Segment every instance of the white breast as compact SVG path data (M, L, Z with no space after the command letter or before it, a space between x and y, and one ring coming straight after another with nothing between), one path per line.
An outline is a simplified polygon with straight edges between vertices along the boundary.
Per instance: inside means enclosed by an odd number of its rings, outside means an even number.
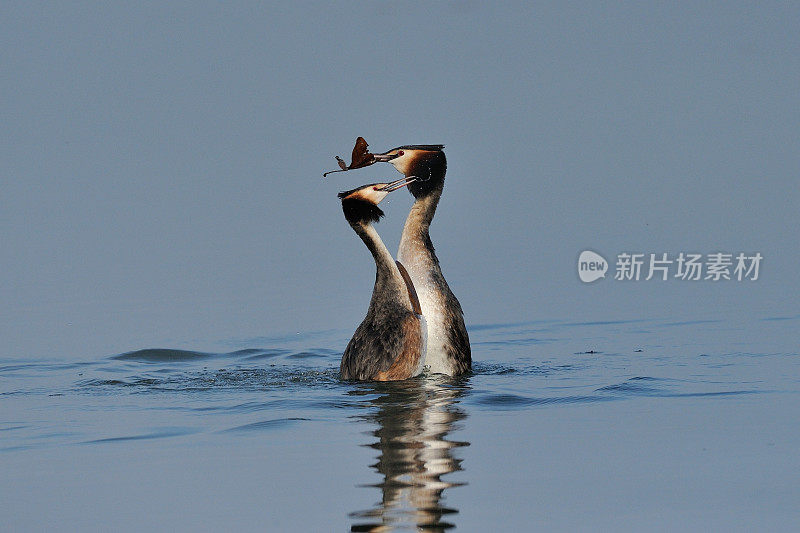
M421 355L416 369L413 375L414 376L420 375L425 369L425 363L427 347L427 339L428 333L427 326L427 322L424 316L420 315L416 315L420 318L421 335L422 343L421 351Z
M429 281L427 257L423 254L417 253L408 253L401 247L399 254L399 260L406 268L414 283L427 329L427 335L424 354L424 370L430 373L438 373L452 375L456 372L447 355L445 348L448 338L445 328L444 311L444 303L438 288Z

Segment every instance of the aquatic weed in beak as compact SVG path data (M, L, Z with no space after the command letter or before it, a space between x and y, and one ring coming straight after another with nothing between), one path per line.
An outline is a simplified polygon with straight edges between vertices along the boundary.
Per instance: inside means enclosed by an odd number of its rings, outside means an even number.
M368 144L363 137L358 136L352 152L351 161L349 167L341 157L335 156L340 169L326 172L322 175L325 177L331 173L366 167L376 162L375 156L367 150Z

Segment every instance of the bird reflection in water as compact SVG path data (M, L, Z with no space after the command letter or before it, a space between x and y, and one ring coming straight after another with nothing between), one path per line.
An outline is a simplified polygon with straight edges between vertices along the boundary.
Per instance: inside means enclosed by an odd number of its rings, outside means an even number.
M470 444L446 439L448 435L461 427L459 421L466 419L466 412L457 405L466 387L466 380L440 375L434 375L402 381L362 384L351 394L372 396L363 403L368 412L355 416L357 420L376 424L377 428L367 433L379 439L368 445L379 451L377 463L371 466L383 477L379 483L367 486L380 488L383 497L372 509L350 513L350 517L355 520L350 531L378 532L400 530L443 531L456 526L446 519L459 511L443 506L445 489L465 484L442 479L443 475L463 470L461 464L462 460L453 456L454 448Z

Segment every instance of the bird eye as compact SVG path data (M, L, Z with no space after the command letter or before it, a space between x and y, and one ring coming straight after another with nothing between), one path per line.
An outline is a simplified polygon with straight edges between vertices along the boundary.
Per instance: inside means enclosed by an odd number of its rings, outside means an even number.
M399 156L403 156L404 155L404 151L403 150L399 150L397 153L398 158Z
M380 189L376 186L373 186L373 190L377 191Z

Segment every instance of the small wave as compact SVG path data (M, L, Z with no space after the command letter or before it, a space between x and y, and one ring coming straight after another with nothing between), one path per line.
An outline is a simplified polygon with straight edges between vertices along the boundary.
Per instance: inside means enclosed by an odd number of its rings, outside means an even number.
M164 438L186 435L197 433L199 430L195 428L163 428L151 433L135 435L104 438L91 440L83 442L83 444L89 444L106 443L128 441L146 440Z
M247 348L245 349L237 350L229 353L228 355L237 356L245 356L250 355L259 354L263 352L263 350L255 348Z
M514 367L497 363L483 361L473 363L472 375L506 375L510 374L527 375L545 375L555 371L569 369L572 365L564 365L560 367L538 366L516 366Z
M762 318L761 320L764 321L782 321L795 320L800 318L800 315L795 315L793 316L778 316Z
M245 368L192 371L160 370L122 378L95 378L82 380L77 383L78 390L92 394L116 393L122 388L136 394L164 392L195 392L216 389L234 391L255 390L259 391L301 386L328 386L342 384L338 378L338 368L316 369L300 369L295 366L283 365L266 368Z
M111 357L111 359L127 361L126 360L145 362L164 362L187 361L192 361L214 357L217 354L202 352L173 349L144 349L125 353Z
M236 355L248 355L244 360L250 361L254 361L273 358L287 355L291 351L283 349L270 349L268 350L247 350L248 354L241 354L238 352L244 352L246 350L242 350L233 353Z
M291 417L289 418L273 419L256 422L234 427L220 431L220 433L234 433L270 430L285 428L293 425L300 421L308 421L308 418L296 417Z
M1 426L0 431L9 431L21 429L28 427L27 425L17 425L15 426L6 427L2 427Z
M302 351L293 353L286 358L293 359L304 359L322 357L322 358L331 357L341 357L341 352L329 349L313 349L315 350Z
M23 370L31 368L35 368L40 365L33 363L29 364L20 364L8 365L0 366L0 373L14 372L16 371Z
M643 385L642 382L672 382L676 383L682 380L653 378L645 376L638 376L621 383L606 386L598 388L595 392L606 393L621 397L628 397L645 396L665 398L696 397L732 396L736 395L761 393L765 391L747 390L713 391L688 391L684 392ZM710 385L711 383L707 381L703 384Z
M479 375L500 375L516 373L516 369L512 367L500 364L484 362L475 362L473 365L472 373Z
M692 320L688 321L684 321L670 322L658 324L653 325L656 327L676 327L692 325L711 324L717 323L721 323L723 320Z
M585 403L603 401L607 401L609 398L601 396L587 396L583 395L558 397L530 397L507 393L505 394L485 394L471 400L470 403L480 405L489 406L495 409L512 409L532 406L554 404L564 404Z
M629 320L622 320L600 321L572 322L567 322L554 325L561 327L573 327L594 326L617 325L630 324L646 322L652 321L648 319L633 319Z
M287 358L294 359L305 359L321 357L325 357L326 355L315 352L303 351L305 352L297 352L287 356Z
M50 372L51 371L56 372L66 370L78 369L90 366L97 365L96 361L79 361L77 362L64 363L42 362L37 362L13 364L0 366L0 374L12 373L23 371Z
M625 382L606 386L596 389L596 392L606 392L622 394L639 395L657 395L663 392L660 388L648 387L627 381Z
M134 377L127 380L117 379L94 379L82 380L77 384L81 387L146 387L160 384L163 381L155 378Z
M752 394L758 394L767 393L773 391L743 390L734 390L732 391L723 391L701 392L673 393L666 393L661 396L679 398L684 397L688 398L693 397L715 397L734 396Z

